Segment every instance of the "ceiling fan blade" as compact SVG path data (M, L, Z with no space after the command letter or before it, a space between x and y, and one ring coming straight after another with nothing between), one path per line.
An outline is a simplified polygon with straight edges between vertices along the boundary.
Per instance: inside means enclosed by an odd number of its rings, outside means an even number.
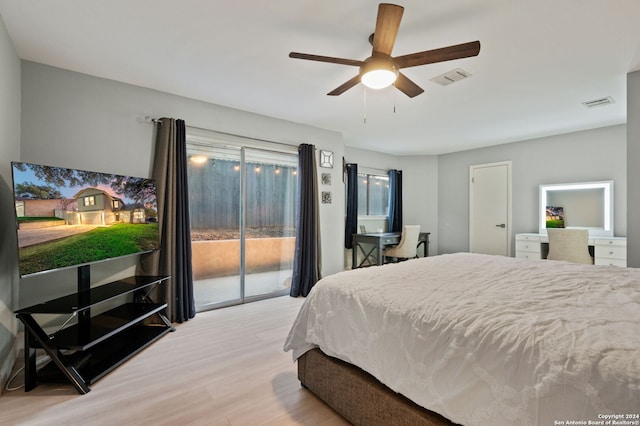
M424 92L424 90L411 80L401 73L399 73L397 78L394 84L396 88L402 92L409 97L412 98Z
M345 65L356 66L360 66L365 62L358 60L346 59L317 55L309 54L294 52L290 52L289 57L293 58L325 62Z
M478 55L480 50L480 41L475 41L456 45L405 55L394 58L393 59L397 64L399 68L405 68L422 65L441 62L474 56Z
M376 25L373 40L373 54L378 53L390 56L397 36L404 9L402 6L390 4L382 3L379 6Z
M356 75L355 77L349 80L337 88L327 94L327 95L332 96L337 96L343 93L356 85L360 82L360 75Z

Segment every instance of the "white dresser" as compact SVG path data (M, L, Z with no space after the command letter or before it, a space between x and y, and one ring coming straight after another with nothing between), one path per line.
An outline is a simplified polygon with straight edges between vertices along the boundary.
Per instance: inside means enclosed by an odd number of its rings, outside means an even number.
M609 265L626 267L627 263L627 244L626 237L589 237L589 245L593 247L594 261L594 265ZM548 238L546 234L528 233L524 233L515 235L516 251L515 258L541 259L546 258L548 251Z

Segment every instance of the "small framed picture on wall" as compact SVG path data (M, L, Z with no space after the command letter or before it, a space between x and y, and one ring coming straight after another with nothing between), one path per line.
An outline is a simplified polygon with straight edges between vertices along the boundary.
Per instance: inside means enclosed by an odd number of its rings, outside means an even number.
M331 185L331 174L329 173L322 173L321 176L321 181L322 185Z
M320 150L320 167L327 168L333 168L334 159L334 155L332 151L322 150Z

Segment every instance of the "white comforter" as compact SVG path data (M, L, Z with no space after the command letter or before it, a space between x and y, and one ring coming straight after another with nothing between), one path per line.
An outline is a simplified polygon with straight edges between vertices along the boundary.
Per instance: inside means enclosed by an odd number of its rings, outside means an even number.
M325 353L363 368L389 387L421 405L463 425L555 425L570 421L606 421L612 415L640 414L640 269L570 264L565 262L524 260L494 256L461 253L418 259L396 264L347 271L327 277L318 282L305 301L285 343L284 350L292 350L295 359L311 348L318 347Z

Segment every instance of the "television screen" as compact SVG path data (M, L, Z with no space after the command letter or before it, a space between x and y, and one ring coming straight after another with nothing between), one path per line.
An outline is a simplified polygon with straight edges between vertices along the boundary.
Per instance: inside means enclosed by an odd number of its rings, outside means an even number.
M134 177L18 162L12 162L13 186L17 226L20 276L24 276L49 271L85 265L103 260L152 251L159 249L159 232L155 181L147 178Z

